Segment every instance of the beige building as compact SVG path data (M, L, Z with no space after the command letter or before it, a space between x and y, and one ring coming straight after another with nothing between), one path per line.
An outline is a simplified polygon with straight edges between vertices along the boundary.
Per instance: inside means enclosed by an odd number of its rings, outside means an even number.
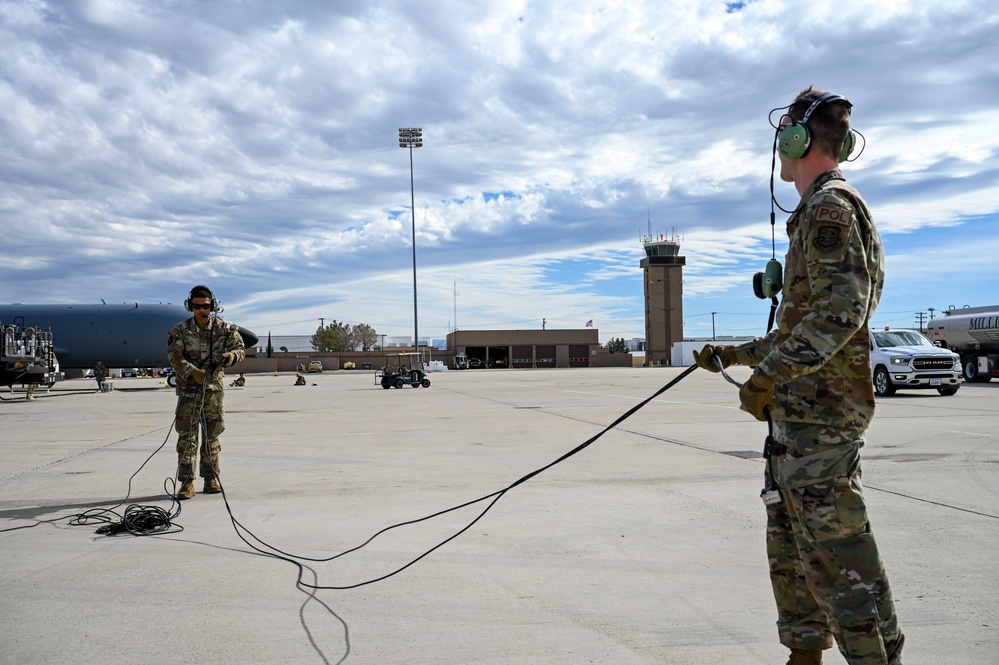
M448 350L420 346L424 362L439 361L451 368L455 368L455 356L469 357L473 367L494 368L631 367L634 357L629 353L612 354L600 346L598 330L591 328L578 329L532 330L459 330L447 335ZM412 347L398 347L379 349L368 352L292 352L273 351L270 358L260 347L248 351L247 358L226 373L285 372L306 371L312 362L319 361L324 371L343 369L370 370L398 364L400 355L412 352Z
M549 368L631 366L631 354L609 354L600 347L598 330L593 328L579 329L531 330L460 330L447 334L447 348L457 356L466 356L472 366L523 368Z

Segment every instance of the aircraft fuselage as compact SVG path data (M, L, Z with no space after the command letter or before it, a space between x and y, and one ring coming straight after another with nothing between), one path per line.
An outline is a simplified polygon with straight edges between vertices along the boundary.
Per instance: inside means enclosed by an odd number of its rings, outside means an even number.
M169 329L192 315L179 305L131 303L127 304L59 304L47 305L25 304L0 305L0 325L10 325L16 322L25 327L33 327L52 332L56 356L62 369L86 369L94 367L99 360L107 367L169 367L166 347ZM247 330L239 328L247 347L255 345L258 338Z

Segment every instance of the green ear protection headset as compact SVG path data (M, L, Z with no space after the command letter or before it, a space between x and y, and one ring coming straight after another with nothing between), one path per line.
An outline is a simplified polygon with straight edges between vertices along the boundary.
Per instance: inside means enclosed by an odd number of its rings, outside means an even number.
M214 313L221 311L221 304L215 297L212 291L207 286L201 285L196 285L191 290L188 297L184 302L184 306L187 311L192 312L192 299L198 296L194 296L194 291L206 291L208 292L211 303L210 311Z
M814 110L822 103L842 102L851 110L852 105L846 98L836 94L827 92L817 96L807 109L801 121L793 121L780 130L777 142L778 153L784 158L793 161L805 157L809 152L813 142L813 137L808 122ZM856 138L852 129L848 133L840 152L838 162L845 162L853 151L856 144Z

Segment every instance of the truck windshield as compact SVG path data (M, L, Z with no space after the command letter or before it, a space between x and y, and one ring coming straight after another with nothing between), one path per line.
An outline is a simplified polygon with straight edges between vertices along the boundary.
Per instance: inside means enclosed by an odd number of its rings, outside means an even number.
M913 331L883 331L874 333L876 344L882 348L902 346L934 346L931 342L920 333Z

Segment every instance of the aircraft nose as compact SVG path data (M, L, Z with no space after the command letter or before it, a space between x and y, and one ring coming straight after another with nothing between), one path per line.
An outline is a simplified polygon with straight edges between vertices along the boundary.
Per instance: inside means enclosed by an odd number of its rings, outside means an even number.
M257 335L245 328L238 326L238 331L243 339L245 347L251 347L256 346L259 339Z

